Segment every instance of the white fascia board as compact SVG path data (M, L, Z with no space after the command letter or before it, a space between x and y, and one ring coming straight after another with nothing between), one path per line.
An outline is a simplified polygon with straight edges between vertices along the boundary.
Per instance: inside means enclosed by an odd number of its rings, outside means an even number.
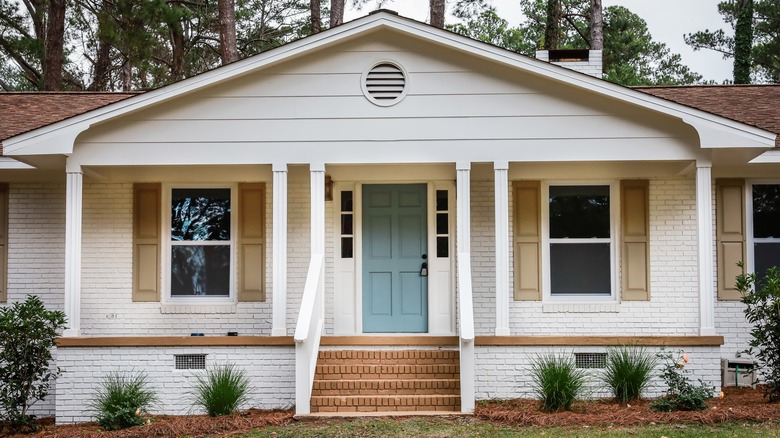
M35 167L25 163L19 161L12 158L2 156L4 157L0 157L0 170L10 170L31 169L35 169Z
M387 13L376 13L248 58L146 93L4 140L4 153L8 155L71 154L76 136L91 125L230 79L270 65L369 31L385 27L415 36L463 52L548 78L678 118L692 126L699 132L702 148L739 148L774 147L776 134L719 116L679 104L545 62L541 61L408 19ZM731 134L723 138L724 133Z
M751 164L773 164L780 163L780 149L773 150L767 151L760 155L749 162Z

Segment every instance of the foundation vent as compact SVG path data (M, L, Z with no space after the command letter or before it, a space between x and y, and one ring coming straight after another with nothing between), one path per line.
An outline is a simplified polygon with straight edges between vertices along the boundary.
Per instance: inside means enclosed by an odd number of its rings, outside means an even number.
M186 355L174 355L175 361L175 370L201 370L206 369L206 354L188 354Z
M363 83L363 88L367 98L374 103L381 106L387 106L395 104L402 99L405 94L407 85L406 73L398 66L389 62L382 62L372 67L364 74Z
M601 369L606 367L607 353L574 353L575 359L575 364L576 368L585 369Z

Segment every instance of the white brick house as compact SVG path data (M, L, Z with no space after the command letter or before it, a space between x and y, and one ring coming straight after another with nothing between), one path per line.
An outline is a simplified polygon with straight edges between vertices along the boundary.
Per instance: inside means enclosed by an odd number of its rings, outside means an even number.
M208 364L234 361L253 376L255 407L296 407L296 411L359 410L349 405L316 404L311 392L319 350L458 350L458 407L468 413L478 398L529 396L528 363L541 351L600 353L608 346L631 343L688 350L697 376L720 385L720 362L745 348L748 328L732 284L738 259L752 269L780 262L773 230L780 207L780 165L773 132L655 96L664 90L634 90L481 43L382 11L231 65L156 90L122 99L47 125L19 129L3 138L2 199L3 299L13 303L34 292L67 314L70 323L59 343L56 364L64 369L50 406L42 410L62 423L89 419L85 407L101 377L114 370L144 370L163 397L161 412L187 413L185 394L194 371L178 369L204 355ZM753 207L753 196L768 200L761 210ZM17 116L0 124L26 123Z

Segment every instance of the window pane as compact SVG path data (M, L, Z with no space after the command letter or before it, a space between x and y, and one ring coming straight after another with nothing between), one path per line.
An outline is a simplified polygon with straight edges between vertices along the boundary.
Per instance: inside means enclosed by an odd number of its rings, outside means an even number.
M551 280L551 294L579 293L604 294L609 295L611 291L610 247L608 243L587 243L583 244L551 244L550 260Z
M610 238L610 230L609 186L553 186L549 187L550 234L550 238Z
M171 247L171 296L229 296L230 265L230 245L208 246L194 246L179 245Z
M436 213L436 234L448 234L449 227L448 226L448 213Z
M436 190L436 211L448 211L448 190Z
M341 217L341 235L353 235L353 214L342 214Z
M449 257L449 241L448 237L436 237L437 249L437 257Z
M342 237L341 240L341 258L353 258L353 237Z
M353 212L353 191L341 191L341 212Z
M758 243L754 244L754 267L758 282L762 281L766 272L766 270L773 266L780 267L780 242L775 243Z
M171 216L171 240L176 241L197 241L230 240L230 189L172 189Z
M780 238L780 185L753 185L753 233L754 237L759 238L776 237Z

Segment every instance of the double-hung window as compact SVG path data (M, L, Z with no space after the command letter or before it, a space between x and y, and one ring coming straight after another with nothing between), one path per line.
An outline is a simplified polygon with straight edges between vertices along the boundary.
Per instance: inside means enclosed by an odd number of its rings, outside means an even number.
M231 188L172 188L170 198L170 257L169 261L170 295L172 299L208 297L218 299L231 297L233 245L231 217Z
M611 185L556 185L550 184L548 188L546 207L547 225L547 256L549 296L553 298L574 297L608 298L613 296L614 288L614 254L615 248L612 206Z
M753 267L758 279L762 279L767 269L774 266L780 267L780 184L753 184L751 188L752 214L752 234L751 232L753 255Z

